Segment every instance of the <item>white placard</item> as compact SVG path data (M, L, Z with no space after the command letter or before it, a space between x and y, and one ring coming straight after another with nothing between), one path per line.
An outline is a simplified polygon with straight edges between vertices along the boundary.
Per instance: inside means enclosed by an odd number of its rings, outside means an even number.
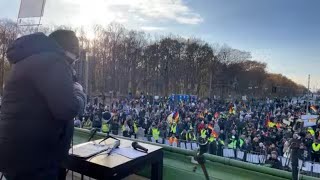
M247 100L247 97L246 96L242 96L242 100L245 101Z

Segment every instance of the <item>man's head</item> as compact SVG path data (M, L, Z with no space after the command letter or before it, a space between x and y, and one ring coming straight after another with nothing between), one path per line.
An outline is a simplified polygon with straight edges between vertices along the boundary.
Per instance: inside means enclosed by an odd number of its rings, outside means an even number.
M233 134L231 135L233 135L237 134L236 133L235 129L234 131L233 129L231 133Z
M56 30L49 35L49 38L53 39L65 52L65 54L68 58L68 62L71 64L77 60L79 56L79 41L74 32L70 30Z
M271 154L271 158L273 159L277 159L278 155L279 154L275 151L272 151Z

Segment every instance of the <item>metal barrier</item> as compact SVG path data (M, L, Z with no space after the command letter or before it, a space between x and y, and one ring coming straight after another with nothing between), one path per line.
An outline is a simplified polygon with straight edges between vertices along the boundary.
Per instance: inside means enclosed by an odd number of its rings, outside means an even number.
M227 148L223 148L221 149L221 153L220 155L217 151L214 153L207 153L220 156L250 163L264 166L269 158L271 154L263 154L255 152L249 152L238 150L231 149ZM199 146L197 142L195 141L189 141L181 140L181 139L176 142L171 143L170 145L168 138L165 138L159 137L158 141L156 142L154 138L150 135L146 135L143 137L137 137L136 139L162 144L165 144L173 147L190 150L197 150ZM320 164L318 163L307 161L299 160L299 167L300 173L310 176L316 177L320 177ZM278 159L281 163L282 167L281 170L291 171L292 167L290 158L279 156ZM117 135L122 136L121 130L120 133ZM131 136L132 139L135 139L135 136Z
M267 165L266 162L271 156L270 154L263 154L255 152L248 152L226 148L224 148L223 147L221 156L242 161L249 163L260 165ZM320 177L320 164L318 163L311 162L307 161L299 160L299 167L300 173L311 176L316 177ZM169 140L160 138L159 139L157 143L164 144L179 148L190 150L195 150L199 147L197 142L189 142L182 140L178 140L178 145L177 143L169 144ZM279 156L278 159L281 163L282 167L281 170L285 170L290 171L292 170L291 162L290 158ZM148 135L146 137L138 138L138 139L146 141L156 142L152 136ZM220 154L213 153L213 155L218 155Z

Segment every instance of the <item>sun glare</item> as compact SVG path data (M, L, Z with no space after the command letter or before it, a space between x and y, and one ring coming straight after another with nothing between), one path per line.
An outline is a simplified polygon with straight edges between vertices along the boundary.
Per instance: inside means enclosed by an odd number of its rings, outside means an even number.
M79 14L74 15L76 25L81 26L92 26L96 24L100 24L102 25L107 24L114 20L115 18L115 14L111 11L109 9L108 2L103 0L95 0L94 3L91 1L85 0L81 0L78 2L79 6Z

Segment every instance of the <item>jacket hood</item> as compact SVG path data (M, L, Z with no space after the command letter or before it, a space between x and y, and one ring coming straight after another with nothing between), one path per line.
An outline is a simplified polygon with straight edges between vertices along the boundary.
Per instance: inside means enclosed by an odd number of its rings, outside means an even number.
M15 64L24 59L30 56L44 52L52 52L63 53L63 51L61 47L53 40L46 36L45 34L41 33L34 33L36 34L32 34L21 37L16 40L12 43L7 50L7 58L11 64Z

